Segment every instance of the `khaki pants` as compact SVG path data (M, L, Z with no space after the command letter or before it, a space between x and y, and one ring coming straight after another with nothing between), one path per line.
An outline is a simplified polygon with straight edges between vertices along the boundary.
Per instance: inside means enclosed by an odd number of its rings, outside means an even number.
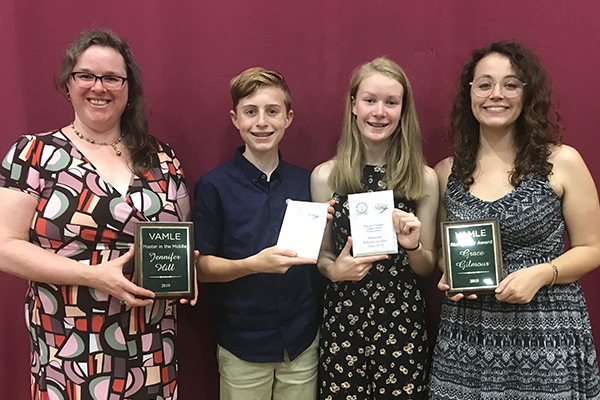
M217 348L217 355L220 377L220 400L316 400L317 390L318 336L312 344L294 360L290 361L286 351L284 362L262 363L248 362L240 359L219 345Z

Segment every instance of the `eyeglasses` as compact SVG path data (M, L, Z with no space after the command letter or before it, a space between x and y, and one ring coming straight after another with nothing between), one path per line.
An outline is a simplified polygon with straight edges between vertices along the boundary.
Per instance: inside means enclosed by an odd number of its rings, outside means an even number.
M507 98L513 98L518 96L522 91L524 86L527 84L516 78L507 78L500 82L500 90L503 96ZM483 77L473 82L470 82L471 88L474 94L479 97L487 97L491 95L497 83L492 79Z
M103 86L108 90L116 90L122 87L127 79L128 78L115 75L109 75L99 76L86 72L74 72L70 74L74 80L80 87L87 88L94 86L97 80L100 80Z

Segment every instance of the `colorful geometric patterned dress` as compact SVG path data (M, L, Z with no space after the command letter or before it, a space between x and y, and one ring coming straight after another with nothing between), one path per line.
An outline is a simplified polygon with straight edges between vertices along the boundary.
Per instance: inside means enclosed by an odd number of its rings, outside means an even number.
M320 400L400 399L423 399L426 387L428 348L425 320L425 305L417 275L410 268L406 251L400 247L400 252L389 259L375 263L366 276L359 282L348 281L330 282L325 292L323 318L320 333ZM334 194L334 214L332 223L335 251L337 256L346 244L350 231L347 197ZM363 186L366 191L386 190L384 178L385 167L365 166L363 170ZM415 213L416 206L414 201L395 198L395 208Z
M542 287L528 304L511 304L499 301L492 295L479 295L476 300L462 299L458 303L444 298L438 337L433 357L429 399L454 399L459 400L490 399L555 400L600 399L599 373L586 303L580 284L574 283ZM468 192L451 174L446 188L445 201L448 221L498 217L500 225L504 274L554 259L564 252L564 240L565 224L562 213L562 203L550 186L549 180L525 176L520 185L500 199L490 202L479 199Z
M108 399L175 399L177 395L176 308L164 300L156 301L150 307L126 309L119 300L93 288L30 282L26 304L26 321L30 336L31 349L32 399ZM44 134L23 136L11 147L0 168L0 187L15 189L32 195L39 200L30 231L30 241L47 250L91 266L114 259L127 252L129 244L133 243L135 221L179 221L181 216L176 200L188 195L184 175L171 149L163 143L144 179L133 177L125 197L103 180L94 167L60 130ZM128 263L124 268L125 276L131 277L134 263Z

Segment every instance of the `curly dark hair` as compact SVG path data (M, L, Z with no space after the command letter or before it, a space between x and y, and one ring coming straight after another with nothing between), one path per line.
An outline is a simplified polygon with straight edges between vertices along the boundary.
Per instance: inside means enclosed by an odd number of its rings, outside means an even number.
M518 78L527 84L523 89L523 110L515 122L515 132L514 143L517 150L513 170L510 175L510 181L513 186L518 186L524 175L529 174L542 177L548 176L552 170L552 164L547 160L551 153L551 146L560 144L562 128L558 124L560 116L552 104L551 91L546 73L535 55L522 44L512 41L499 41L472 53L472 58L462 69L459 88L452 107L450 138L454 148L453 167L453 174L467 189L474 183L473 174L475 170L480 143L479 123L474 117L471 107L471 84L476 66L481 59L490 54L496 53L507 57ZM555 121L550 120L549 115L550 109L555 114Z
M129 46L125 40L112 31L105 29L94 29L80 34L70 45L67 49L60 69L55 76L55 85L58 91L62 93L64 97L68 99L68 83L79 56L88 48L95 45L114 49L123 57L125 64L128 88L128 104L122 114L120 121L120 127L123 134L123 142L129 151L132 163L132 171L142 179L152 161L152 155L156 153L159 147L159 141L153 136L149 135L146 111L148 103L143 93L141 70L135 60Z

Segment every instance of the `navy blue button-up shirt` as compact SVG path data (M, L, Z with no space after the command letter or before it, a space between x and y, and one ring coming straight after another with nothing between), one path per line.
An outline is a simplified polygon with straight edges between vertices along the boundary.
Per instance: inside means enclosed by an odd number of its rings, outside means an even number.
M195 187L195 205L193 215L196 248L202 255L211 255L234 260L246 258L276 244L286 207L285 199L310 201L310 171L285 162L280 157L279 164L267 182L267 176L243 156L244 146L237 149L233 159L201 177ZM227 283L210 283L211 310L218 343L239 358L252 362L279 362L284 360L284 348L288 352L290 359L294 359L310 345L316 336L318 325L318 315L316 294L311 279L315 278L316 265L295 265L284 274L268 273L251 274Z

